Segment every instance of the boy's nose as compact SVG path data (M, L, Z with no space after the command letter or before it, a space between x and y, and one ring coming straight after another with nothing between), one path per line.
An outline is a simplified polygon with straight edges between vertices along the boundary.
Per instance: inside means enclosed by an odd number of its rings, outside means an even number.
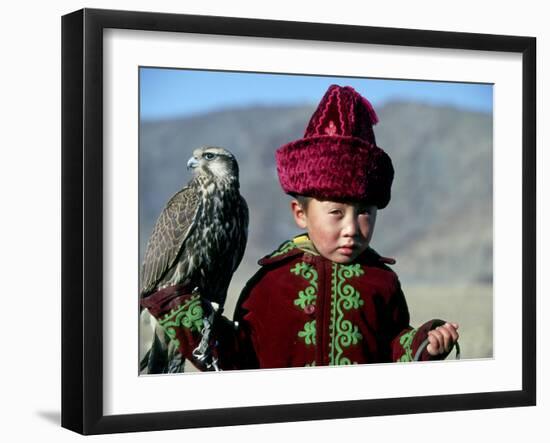
M342 232L344 236L349 236L351 237L356 235L358 231L358 222L356 218L354 217L349 217L349 219L345 221L345 224L343 228Z

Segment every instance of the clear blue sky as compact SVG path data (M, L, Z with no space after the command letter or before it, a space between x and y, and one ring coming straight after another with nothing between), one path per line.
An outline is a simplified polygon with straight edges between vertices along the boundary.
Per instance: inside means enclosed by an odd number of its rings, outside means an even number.
M317 104L329 85L333 83L352 86L369 100L377 108L390 101L408 100L437 105L450 105L465 109L492 113L493 103L493 85L481 84L397 80L363 79L344 77L327 77L275 74L268 74L152 68L140 68L140 96L141 118L145 120L169 118L191 115L221 109L254 105Z

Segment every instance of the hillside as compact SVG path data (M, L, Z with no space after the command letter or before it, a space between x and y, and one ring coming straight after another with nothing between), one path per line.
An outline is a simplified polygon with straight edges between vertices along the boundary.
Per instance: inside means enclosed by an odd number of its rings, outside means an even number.
M397 258L395 268L404 282L423 284L449 284L490 283L492 279L492 120L491 115L410 103L392 103L377 109L381 121L375 128L377 142L392 158L396 172L390 205L380 213L372 245L382 254ZM283 143L301 137L309 117L314 109L314 105L298 107L260 107L226 110L189 118L142 123L140 133L140 250L142 254L154 221L169 197L186 183L190 177L185 165L195 147L203 145L224 146L235 154L240 164L242 192L249 204L251 216L249 240L245 257L236 278L245 279L256 267L255 262L297 231L288 212L288 197L283 194L278 184L274 162L274 150Z

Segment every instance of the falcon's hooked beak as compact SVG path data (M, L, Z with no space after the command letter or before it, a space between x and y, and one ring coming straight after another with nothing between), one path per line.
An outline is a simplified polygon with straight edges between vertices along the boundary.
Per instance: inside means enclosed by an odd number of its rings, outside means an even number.
M197 167L199 163L197 159L195 157L191 157L188 161L187 164L187 168L188 170L193 169Z

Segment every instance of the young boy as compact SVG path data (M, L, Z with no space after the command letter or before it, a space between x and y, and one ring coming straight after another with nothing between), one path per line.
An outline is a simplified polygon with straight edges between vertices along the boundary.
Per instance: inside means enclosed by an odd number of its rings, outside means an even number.
M276 152L277 169L282 189L292 196L291 211L297 226L307 232L285 243L274 252L260 260L261 269L246 285L237 304L234 322L215 315L210 344L216 365L223 369L274 368L354 364L441 359L446 357L458 339L457 324L432 320L415 329L410 326L408 308L396 274L387 266L395 261L379 256L369 245L374 229L378 210L388 206L394 172L391 159L376 143L372 127L379 121L370 103L351 88L331 85L311 118L303 138L281 147ZM177 341L180 352L202 369L207 369L206 361L197 361L193 352L199 345L205 318L210 310L197 294L179 294L177 288L168 288L142 301L170 337Z

